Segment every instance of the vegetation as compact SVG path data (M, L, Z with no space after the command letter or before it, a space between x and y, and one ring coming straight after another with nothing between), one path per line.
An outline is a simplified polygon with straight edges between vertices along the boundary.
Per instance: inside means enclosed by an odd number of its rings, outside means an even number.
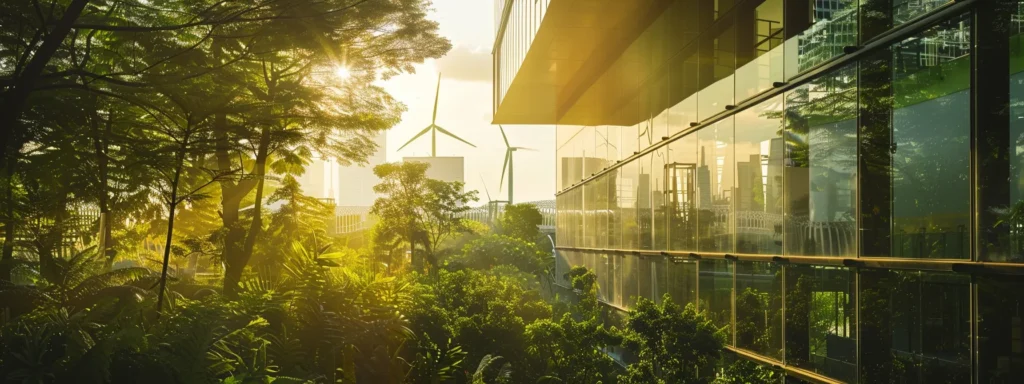
M719 377L723 333L691 307L680 308L667 297L658 304L642 300L623 327L608 326L610 309L597 302L597 276L580 266L568 272L572 287L555 287L550 242L538 229L542 216L532 205L509 205L495 223L474 223L462 218L477 195L460 184L427 179L425 163L377 165L379 199L371 208L378 221L366 243L351 247L333 233L334 205L303 194L296 179L316 157L361 164L376 150L371 138L396 124L404 108L375 83L446 53L452 47L427 16L428 0L146 1L56 0L4 2L0 7L0 213L3 235L0 259L0 381L30 383L277 383L310 382L371 383L566 383L709 382ZM618 363L609 352L624 348L639 358Z

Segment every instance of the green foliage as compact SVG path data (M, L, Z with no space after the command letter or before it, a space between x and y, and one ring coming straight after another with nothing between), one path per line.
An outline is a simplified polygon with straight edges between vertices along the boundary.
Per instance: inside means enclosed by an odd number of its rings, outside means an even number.
M506 236L532 242L537 240L540 235L540 231L538 227L542 222L543 218L536 206L529 204L519 203L521 204L512 204L504 206L504 212L498 220L498 225L499 233Z
M382 196L375 201L370 211L380 219L375 232L376 240L386 246L388 251L398 248L403 244L409 244L414 251L412 263L417 270L422 269L423 262L415 251L417 246L422 246L429 264L435 268L438 264L436 254L443 241L455 235L469 231L470 225L460 215L470 209L467 203L477 200L476 191L463 192L463 184L459 182L446 182L426 178L426 171L429 165L425 163L413 162L381 164L375 167L373 172L382 180L373 190Z
M471 242L465 246L461 255L452 259L453 262L460 263L470 268L481 270L489 270L499 266L512 266L523 272L538 274L546 271L550 255L538 249L534 243L503 235L487 235Z
M645 298L639 299L635 308L630 311L624 335L624 346L634 352L639 358L640 364L631 368L624 379L626 383L651 382L651 377L656 377L658 382L675 383L709 383L714 377L714 369L720 357L725 341L725 331L714 326L713 322L702 314L697 312L691 304L681 309L667 294L659 305Z

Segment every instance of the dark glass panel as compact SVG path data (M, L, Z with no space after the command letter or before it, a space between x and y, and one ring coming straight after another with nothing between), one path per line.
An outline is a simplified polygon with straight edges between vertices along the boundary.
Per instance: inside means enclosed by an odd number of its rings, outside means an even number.
M732 263L725 260L702 260L698 263L699 273L698 282L699 310L704 312L718 327L727 327L727 334L731 336L732 312L732 300L733 282Z
M970 278L966 276L925 272L872 270L861 272L860 309L861 331L860 368L860 381L866 383L890 382L903 383L953 383L970 382Z
M892 47L893 63L892 91L893 95L892 130L893 246L892 257L969 259L970 191L970 127L970 19L958 16Z
M622 264L621 281L622 287L621 294L622 298L621 305L626 308L633 308L640 293L639 288L640 269L637 256L627 255L621 258Z
M736 312L735 316L736 346L782 361L782 320L782 268L773 263L740 261L736 263Z
M855 275L847 269L798 265L786 266L786 300L785 347L786 363L846 382L856 382L857 357L855 281Z
M1002 278L983 278L978 281L978 300L979 314L978 319L979 383L1017 383L1024 375L1024 281L1015 277L1004 277Z

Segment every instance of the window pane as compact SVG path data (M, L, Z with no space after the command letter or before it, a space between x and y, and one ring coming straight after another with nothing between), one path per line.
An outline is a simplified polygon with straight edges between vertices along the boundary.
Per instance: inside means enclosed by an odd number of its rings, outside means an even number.
M628 254L621 259L623 263L622 270L622 288L621 292L622 298L622 307L631 308L635 306L637 297L639 294L639 284L638 286L639 271L638 258Z
M622 223L621 225L622 215L620 190L621 180L621 172L617 169L613 169L606 174L608 179L607 184L609 199L608 242L608 248L615 249L620 248L622 243L621 235Z
M652 172L653 154L650 153L637 159L637 165L639 172L636 187L637 217L637 225L639 237L639 245L640 249L649 250L653 248L653 217L651 195Z
M894 24L899 25L932 11L948 3L952 2L952 0L893 0L893 14Z
M702 252L733 252L733 213L732 194L734 185L733 118L727 118L697 132L699 156L696 177L698 216L698 250Z
M699 38L699 80L701 85L698 100L698 119L703 120L725 110L726 106L734 103L734 73L736 61L736 29L734 16L730 14L717 22Z
M670 101L673 105L670 110L669 119L670 133L674 134L690 127L691 123L701 121L698 117L698 92L700 88L699 76L700 68L698 57L697 43L691 43L678 54L671 62L669 94Z
M669 209L668 218L671 235L669 249L676 250L696 251L697 217L697 180L710 180L710 171L706 164L698 164L697 134L689 134L671 143L668 148L670 162L665 169L667 182L666 191L666 202ZM706 175L704 179L700 179L701 171Z
M760 2L754 1L745 2L736 7L738 29L736 83L736 100L743 100L756 95L773 87L774 82L784 81L783 64L783 0L765 0Z
M786 0L786 21L785 64L786 80L790 79L803 72L844 53L844 47L857 45L858 24L857 0L834 0L824 1Z
M697 272L697 262L665 262L660 266L664 268L665 282L665 286L661 291L669 294L673 301L683 307L689 304L696 304Z
M772 263L762 262L742 262L736 262L736 346L753 351L766 356L782 360L782 268Z
M633 256L637 259L638 267L638 297L641 297L652 300L656 299L654 288L654 283L656 280L656 269L650 257L637 257Z
M665 186L667 185L666 179L668 159L668 147L666 146L655 150L651 155L651 163L650 167L651 171L650 184L653 215L653 249L661 250L665 250L669 249L668 222L668 213L671 211L666 194Z
M780 254L782 249L783 197L782 183L783 157L782 123L783 113L783 96L779 96L736 114L735 144L736 172L735 220L736 224L736 251L740 253L759 254Z
M855 276L848 269L793 265L786 267L786 300L785 347L787 364L810 370L826 376L847 382L856 382L856 323Z
M1009 224L1010 238L1008 256L1000 255L999 259L991 258L986 261L999 261L1024 262L1024 216L1012 214L1024 211L1024 59L1024 35L1020 32L1024 32L1021 21L1024 20L1024 2L1016 2L1013 7L1014 11L1011 15L1010 42L1009 48L1010 70L1010 133L1009 137L1010 173L1010 203Z
M978 287L979 305L978 327L979 331L979 383L1009 383L1017 381L1024 376L1024 312L1024 282L1014 278L987 278L979 281Z
M970 21L966 17L953 19L892 47L893 67L893 158L893 257L969 258L970 192L970 43Z
M851 68L816 79L786 94L786 154L784 175L786 200L785 254L812 256L856 256L855 228L856 224L857 114L856 71Z
M861 276L860 306L861 310L861 382L951 383L970 382L970 300L969 277L949 274L903 271L862 271Z
M709 260L698 261L699 275L699 281L698 292L700 301L698 306L699 310L704 312L718 327L727 327L728 340L731 340L732 328L732 294L733 286L732 263L726 260Z
M621 249L637 249L639 237L637 214L638 202L637 197L639 182L638 165L638 161L634 160L624 165L619 169L621 177L618 190L619 206L621 210L622 238Z

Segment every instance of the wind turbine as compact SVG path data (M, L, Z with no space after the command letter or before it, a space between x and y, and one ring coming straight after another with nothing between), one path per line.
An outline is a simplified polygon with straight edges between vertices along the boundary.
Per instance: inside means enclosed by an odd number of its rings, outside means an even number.
M513 204L514 178L513 171L514 167L513 154L518 150L525 150L534 151L534 149L523 147L517 147L511 146L501 124L499 126L506 148L506 152L501 179L501 183L499 186L499 192L503 185L506 169L508 173L509 188L508 191L508 204Z
M431 157L436 157L436 136L438 131L450 137L460 141L474 148L476 146L437 125L436 122L441 74L439 73L438 78L431 124L422 130L400 147L398 149L399 151L429 131L431 134Z

